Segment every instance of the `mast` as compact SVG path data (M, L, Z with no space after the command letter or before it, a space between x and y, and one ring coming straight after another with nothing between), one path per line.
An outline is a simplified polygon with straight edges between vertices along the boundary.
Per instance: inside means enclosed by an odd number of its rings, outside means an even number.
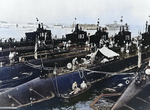
M147 34L148 30L148 21L146 21L146 26L145 31Z
M36 20L36 25L38 29L38 23L39 21L37 17Z
M138 43L137 47L138 45L138 68L142 67L141 66L141 46L139 42L139 38L137 43Z
M98 17L97 26L97 31L101 30L100 29L99 24L99 19Z
M120 21L121 24L120 29L120 33L123 29L123 17L122 15Z
M76 22L77 18L75 18L75 25L76 27Z
M78 18L75 18L75 20L73 22L73 27L72 32L76 30L74 30L76 27L76 20Z

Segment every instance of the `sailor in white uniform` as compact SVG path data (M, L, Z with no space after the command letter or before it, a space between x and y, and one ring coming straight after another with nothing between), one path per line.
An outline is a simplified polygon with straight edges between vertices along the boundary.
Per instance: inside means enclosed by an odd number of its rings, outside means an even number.
M19 53L15 52L10 52L9 55L10 64L14 63L15 59L14 60L15 56Z
M86 85L85 81L83 81L80 86L82 90L83 90L87 88L87 83Z
M77 59L77 57L73 59L72 62L73 68L72 66L72 71L76 70L75 69L75 65L78 64Z
M72 85L72 89L74 92L72 93L76 94L80 91L82 90L78 87L77 88L77 83L75 81Z
M72 90L76 90L74 89L77 88L77 83L75 81L72 85Z

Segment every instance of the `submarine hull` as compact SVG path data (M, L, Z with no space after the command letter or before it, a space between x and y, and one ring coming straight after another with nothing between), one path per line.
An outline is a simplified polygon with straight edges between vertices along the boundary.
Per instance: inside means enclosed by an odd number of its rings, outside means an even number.
M59 97L60 95L65 93L69 91L67 90L71 90L72 86L75 80L77 83L79 87L83 80L90 81L88 80L92 80L87 77L87 73L86 70L83 74L85 75L82 77L77 70L75 72L50 78L44 79L37 78L30 81L19 86L15 87L3 92L1 92L0 97L0 109L14 109L16 108L25 106L44 101L44 100L48 100L55 97L55 96ZM101 77L105 74L99 74L99 77ZM97 75L96 78L98 78Z
M0 109L14 109L30 105L41 102L47 100L49 100L55 97L60 97L62 93L63 94L67 93L68 91L72 89L72 84L76 81L79 87L83 80L87 82L92 82L101 78L103 78L107 75L106 74L94 71L92 74L91 71L83 70L82 73L80 69L80 71L71 72L71 73L54 77L44 79L36 78L28 82L18 86L10 89L1 93L0 96ZM90 72L91 74L88 73ZM122 77L121 74L120 76ZM97 68L99 68L98 66ZM96 70L96 67L95 68Z
M33 79L38 77L40 74L40 70L32 68L28 66L23 63L20 63L15 65L2 67L0 69L0 91L5 89L17 86Z

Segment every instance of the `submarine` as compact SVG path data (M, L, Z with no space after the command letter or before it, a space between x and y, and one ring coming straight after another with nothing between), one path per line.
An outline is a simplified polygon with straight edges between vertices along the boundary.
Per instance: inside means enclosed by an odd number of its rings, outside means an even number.
M115 58L111 56L110 51L107 47L104 46L96 51L95 55L105 56L103 57L99 57L104 59L108 58L106 62L102 63L100 59L99 61L94 55L94 58L96 58L97 63L95 62L92 66L90 60L94 53L87 55L87 59L83 59L83 62L80 62L80 65L75 66L80 67L73 71L72 70L72 64L71 62L67 63L64 68L57 68L57 65L51 68L52 67L45 68L43 65L42 69L40 65L40 68L44 76L38 77L32 80L17 86L11 88L7 90L0 93L0 109L14 109L30 105L31 104L37 103L54 98L55 96L60 97L62 96L60 95L66 93L70 89L73 82L76 81L78 85L84 80L88 82L94 83L110 77L120 73L120 71L123 71L136 67L137 59L137 55L122 59ZM147 58L149 58L150 53L147 52L142 54L142 60L147 60ZM27 64L26 65L31 67L37 69L38 65L27 62ZM60 60L61 64L63 65L64 61ZM50 72L50 76L48 76L49 74ZM82 53L77 53L80 54ZM96 64L99 63L101 64ZM109 73L112 72L114 73Z
M1 92L0 95L0 109L15 109L20 108L26 106L30 106L30 105L39 103L56 97L60 97L60 99L63 94L69 93L67 92L72 89L72 84L76 81L79 86L84 80L87 84L89 82L92 84L111 77L120 74L121 69L124 69L127 63L129 63L130 59L125 59L123 60L113 61L109 63L106 63L100 66L101 65L94 65L96 62L92 65L90 63L88 66L88 62L79 62L76 66L75 64L76 69L73 69L73 68L70 63L68 64L67 62L67 67L57 67L58 63L55 63L55 66L51 68L49 67L47 68L43 66L41 70L42 74L43 73L41 77L38 77L20 85L11 88ZM27 62L27 65L33 68L35 68L39 66L35 64L29 64L32 62ZM98 49L99 50L94 53L98 53L99 51L103 53L103 51ZM130 64L134 63L136 62L130 62ZM107 69L108 72L106 72L106 67ZM136 61L136 57L134 57L135 59ZM106 46L105 49L103 50L106 50ZM59 61L62 62L62 60ZM123 70L126 71L126 70L127 69ZM109 53L110 55L110 50ZM117 67L119 66L120 68ZM120 77L122 76L121 74Z
M149 97L150 93L149 95L150 83L150 61L148 62L149 61L145 62L142 66L139 64L138 69L136 73L136 75L134 79L130 85L128 87L117 101L113 106L111 109L112 110L129 110L127 109L132 110L130 109L134 110L136 109L137 110L143 109L144 110L149 109L150 105L149 106L150 102ZM142 40L142 44L144 44L144 46L147 46L150 39L148 38L150 29L150 25L147 25L148 22L146 20L146 29L145 33L142 34L142 38L146 38L148 40Z
M65 38L59 39L52 39L52 35L51 30L44 29L42 22L41 24L39 23L36 31L32 32L27 32L25 33L26 37L25 39L21 39L21 41L19 42L13 42L11 39L7 42L0 42L0 77L0 90L6 90L10 88L14 87L29 81L40 76L41 74L41 60L44 66L52 66L57 61L58 63L61 59L62 63L59 65L63 67L63 63L64 63L66 65L65 61L71 61L74 57L78 56L82 57L88 53L90 53L88 51L80 52L74 51L73 48L75 48L82 51L85 48L79 48L79 46L73 47L75 46L66 46L68 44L69 45L67 41L71 39L63 39ZM77 24L76 28L77 28L75 31L77 37L81 33L78 29ZM32 65L27 64L26 62L31 63L36 65L36 68L33 68ZM66 43L66 45L64 46L59 46L60 43L61 45L64 40ZM85 41L79 40L77 41L80 42L84 43ZM86 39L86 32L82 31L82 33L84 33Z
M150 81L149 72L150 68L149 70L150 65L149 58L146 59L148 60L143 60L142 62L143 57L142 52L147 51L149 50L148 45L149 45L147 41L149 41L150 40L148 36L149 36L149 28L147 28L148 26L146 21L146 29L145 33L138 35L140 36L142 40L138 39L137 38L138 42L137 44L138 46L138 65L136 71L134 68L134 77L132 81L123 92L119 93L118 94L119 95L121 95L114 104L113 104L107 108L105 104L105 107L101 104L94 106L93 106L97 101L99 104L98 100L100 99L96 99L91 105L92 108L95 109L101 108L99 107L101 106L108 109L108 108L112 110L145 110L149 109L150 106L148 105L150 104L149 95L150 95L148 91L149 91L149 79ZM112 95L117 95L117 94L101 94L99 97L100 98L104 96L109 97L114 96ZM112 88L106 88L106 90L111 90L109 91L118 92L114 89L116 87L114 87Z
M149 109L150 105L149 107L149 94L150 96L149 92L150 82L149 84L150 80L150 75L149 77L150 73L149 71L150 69L150 62L143 65L145 66L139 69L141 70L138 70L134 79L131 83L123 93L121 96L113 106L111 109L112 110L126 110L130 109L129 110L133 109L138 110L142 109L144 110ZM149 64L146 66L144 65Z
M68 74L63 70L61 74L56 66L53 72L53 77L47 76L49 77L39 77L27 82L15 87L9 89L0 93L0 109L16 109L21 107L28 106L42 102L57 97L61 98L62 94L66 94L72 87L72 84L76 81L79 86L84 80L87 84L87 82L92 83L92 84L100 81L106 78L108 78L114 75L118 75L115 73L115 74L108 72L100 72L99 70L99 66L95 66L88 69L81 68L74 71L65 70L68 71ZM129 76L131 75L127 74L125 75ZM65 72L65 74L62 73ZM45 72L47 71L42 71ZM122 76L121 74L120 77Z

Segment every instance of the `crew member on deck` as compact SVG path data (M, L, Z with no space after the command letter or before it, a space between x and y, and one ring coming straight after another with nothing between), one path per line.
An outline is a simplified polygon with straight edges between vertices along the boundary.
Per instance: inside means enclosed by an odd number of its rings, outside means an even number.
M83 90L87 88L87 83L86 85L85 81L83 81L80 86L82 90Z
M10 64L13 64L15 62L15 58L18 53L16 52L10 52L9 55Z
M72 85L72 89L74 92L74 94L76 94L80 91L82 90L78 87L77 88L77 83L75 81Z
M77 88L77 83L75 81L72 85L72 90L76 90L74 89Z
M73 59L72 62L73 68L72 66L72 71L76 70L75 69L75 65L78 64L77 57Z

